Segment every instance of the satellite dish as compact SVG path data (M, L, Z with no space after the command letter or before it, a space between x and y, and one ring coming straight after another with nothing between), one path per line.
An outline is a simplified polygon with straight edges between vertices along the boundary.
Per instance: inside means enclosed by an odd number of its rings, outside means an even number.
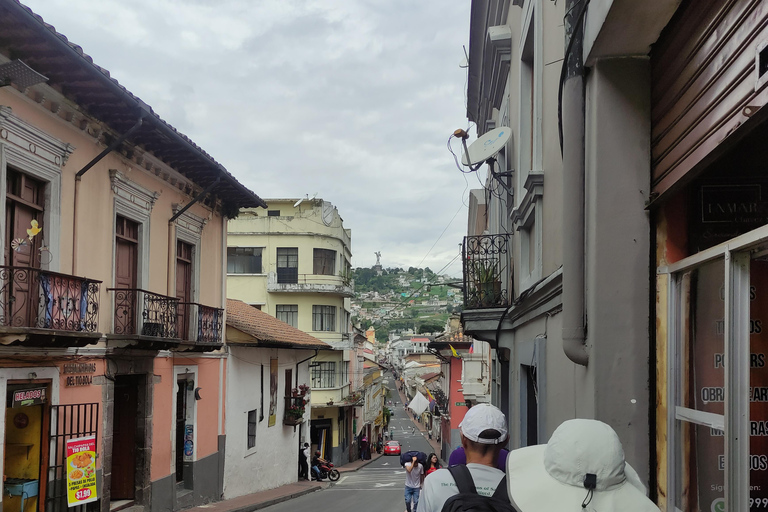
M294 203L293 207L297 207L303 202L305 198L301 198L295 203Z
M472 143L468 148L465 145L465 151L462 157L462 164L466 166L471 166L483 163L494 156L501 151L509 140L511 135L511 129L508 127L499 127L485 133Z

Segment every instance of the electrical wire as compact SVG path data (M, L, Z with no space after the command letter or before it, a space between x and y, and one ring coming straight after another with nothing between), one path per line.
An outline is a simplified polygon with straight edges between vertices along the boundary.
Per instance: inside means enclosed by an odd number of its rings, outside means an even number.
M442 237L446 232L460 211L465 207L463 203L457 210L456 212L442 232L438 238L433 244L431 248L430 248L422 259L417 266L419 268L426 258Z

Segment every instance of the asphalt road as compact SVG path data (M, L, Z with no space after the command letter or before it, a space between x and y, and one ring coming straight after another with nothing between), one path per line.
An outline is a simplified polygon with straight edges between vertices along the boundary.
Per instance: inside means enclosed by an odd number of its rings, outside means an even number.
M355 472L342 473L342 477L331 487L262 509L267 512L401 512L405 510L404 495L405 470L400 465L398 456L383 456ZM391 373L386 373L384 384L391 390L389 394L393 403L390 408L393 412L390 422L390 430L394 432L394 439L401 443L403 451L416 450L428 453L432 450L431 446L415 426L411 416L407 415L400 400Z

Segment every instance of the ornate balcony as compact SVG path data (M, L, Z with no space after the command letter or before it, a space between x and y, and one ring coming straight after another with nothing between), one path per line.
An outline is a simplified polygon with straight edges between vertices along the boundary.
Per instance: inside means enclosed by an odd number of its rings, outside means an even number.
M465 309L495 308L508 306L510 302L510 295L507 287L510 280L510 267L509 234L504 234L494 235L470 236L464 238L462 250L463 260L463 281L464 303Z
M20 343L30 346L83 346L98 341L102 334L97 332L98 326L100 281L28 267L8 266L0 266L0 331L6 339L15 338L12 344Z
M354 283L347 277L340 275L298 274L288 275L284 272L271 272L268 274L267 291L270 292L327 293L346 297L350 297L354 296Z
M179 302L178 307L178 316L177 329L182 340L182 348L205 351L218 349L222 346L223 322L224 310L191 302Z
M108 291L114 292L114 318L113 333L108 337L115 340L140 341L139 348L169 348L176 345L180 342L177 332L179 299L136 288L108 288Z

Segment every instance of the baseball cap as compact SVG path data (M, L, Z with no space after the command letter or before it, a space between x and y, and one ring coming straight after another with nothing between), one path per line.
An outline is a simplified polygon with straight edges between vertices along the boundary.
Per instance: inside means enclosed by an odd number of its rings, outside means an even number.
M507 428L505 415L495 406L488 404L478 404L469 409L459 426L462 434L471 441L483 444L499 444L506 441L508 431ZM495 430L499 434L492 437L485 436L481 437L481 433L488 430Z

